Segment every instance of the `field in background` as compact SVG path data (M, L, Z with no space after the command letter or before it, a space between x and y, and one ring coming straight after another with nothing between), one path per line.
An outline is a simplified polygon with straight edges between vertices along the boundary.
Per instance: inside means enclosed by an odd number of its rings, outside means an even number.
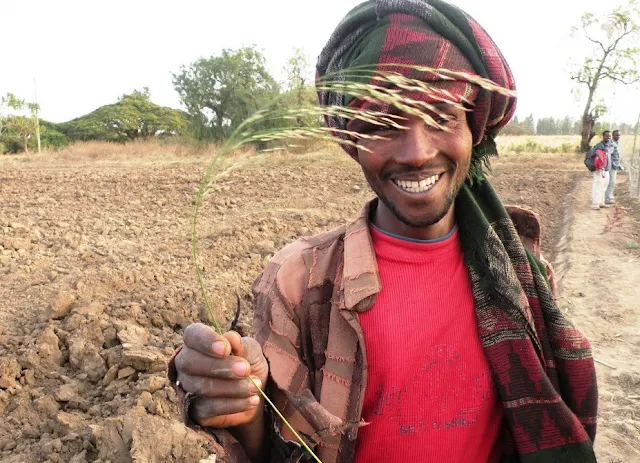
M515 136L510 135L506 136L498 136L497 141L498 148L504 148L509 145L518 145L525 144L528 140L532 140L541 145L545 146L558 147L565 144L571 144L577 146L580 144L580 136L578 135L521 135Z
M148 140L122 144L94 141L74 143L61 150L45 152L38 154L0 155L0 166L39 165L144 165L171 163L187 164L204 162L213 157L218 147L214 144L198 143L185 139L178 142ZM572 161L579 158L575 149L579 143L579 136L503 136L496 140L500 158L506 159L516 155L519 161L533 163L537 165L551 165L557 162L557 156L543 156L560 154L576 156L561 157L565 162L568 158ZM265 158L285 160L292 155L302 159L309 157L309 153L329 153L337 159L345 153L334 143L313 141L297 152L278 151L262 154ZM229 157L233 160L241 156L255 156L255 151L249 148L233 154ZM501 160L492 158L493 165ZM251 162L262 162L255 160Z
M541 153L562 154L572 154L577 153L580 143L580 136L572 135L552 135L548 136L542 135L534 136L499 136L496 141L499 153L504 154L537 154Z

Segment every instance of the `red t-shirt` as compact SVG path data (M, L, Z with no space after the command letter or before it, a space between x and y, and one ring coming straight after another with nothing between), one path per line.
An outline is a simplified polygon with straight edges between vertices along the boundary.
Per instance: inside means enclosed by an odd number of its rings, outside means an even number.
M457 230L441 241L432 243L417 243L389 236L371 227L371 232L383 288L371 309L359 315L367 350L368 377L362 418L370 424L359 429L355 463L383 462L390 463L432 462L439 463L475 462L480 463L499 461L501 450L499 443L503 411L491 374L490 368L479 339L472 292L467 268L465 264Z

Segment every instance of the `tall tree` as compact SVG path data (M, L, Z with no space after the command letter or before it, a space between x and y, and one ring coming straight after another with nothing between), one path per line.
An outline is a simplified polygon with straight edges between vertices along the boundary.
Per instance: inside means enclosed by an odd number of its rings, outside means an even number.
M526 134L531 135L535 134L534 118L533 114L530 114L530 115L526 117L523 123L525 130Z
M314 76L309 58L301 48L294 48L292 57L287 62L283 70L285 78L284 86L284 92L281 96L278 105L284 108L291 109L310 108L317 104L317 96L314 85ZM313 116L298 114L295 120L295 127L307 127L321 124L321 118Z
M531 115L521 122L516 115L505 128L501 132L502 135L535 135L535 128L533 124L533 115Z
M285 80L285 90L289 91L307 86L313 83L313 72L311 69L310 59L305 53L303 49L297 47L293 49L293 54L284 67Z
M135 90L130 94L122 95L117 103L103 106L84 116L62 124L58 124L58 128L73 140L89 140L124 141L137 139L180 134L186 131L188 124L187 115L182 111L160 106L151 102L148 88L145 87L142 91Z
M200 59L190 65L181 67L179 72L173 75L173 84L188 112L196 123L200 137L205 138L224 139L243 121L278 95L279 86L267 70L263 54L254 47L245 47L237 50L227 49L223 50L220 56Z
M565 116L560 123L560 127L559 132L562 135L571 135L572 133L573 122L571 118L569 116Z
M9 138L16 137L21 141L25 153L29 154L28 144L29 138L36 133L37 127L37 123L36 114L39 108L37 104L17 97L13 93L8 93L0 99L0 104L7 107L15 112L2 118L0 124L3 128L0 131L5 133Z
M639 81L638 64L640 57L640 49L637 45L640 37L640 13L637 0L630 0L627 5L615 8L611 14L607 16L600 17L590 13L585 13L581 19L581 26L574 28L573 32L583 34L585 38L593 44L593 52L585 58L583 64L572 71L570 76L578 85L587 89L587 99L582 116L581 139L581 148L584 152L589 149L591 139L595 136L595 125L598 119L606 110L606 105L596 103L597 92L603 82L607 81L627 85L633 84Z
M536 127L536 133L539 135L555 135L559 134L559 129L557 121L552 117L548 117L544 118L538 119Z

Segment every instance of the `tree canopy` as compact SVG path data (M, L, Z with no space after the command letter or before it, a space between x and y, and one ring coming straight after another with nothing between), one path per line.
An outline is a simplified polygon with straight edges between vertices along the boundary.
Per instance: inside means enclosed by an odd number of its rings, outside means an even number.
M187 66L182 66L179 72L173 75L173 84L192 119L193 127L198 138L224 139L241 123L259 109L269 104L279 93L279 85L267 70L263 54L254 47L244 47L237 50L225 49L219 56L199 59Z
M599 117L606 112L606 102L597 103L597 93L603 82L607 81L618 84L629 85L637 83L640 79L638 64L640 57L640 11L637 0L630 0L626 5L617 7L608 16L597 16L591 13L586 13L582 16L580 27L574 28L574 34L580 34L592 43L592 51L584 60L581 66L576 67L571 74L571 78L581 87L587 87L587 98L582 117L581 144L581 149L585 151L589 149L590 141L595 135L595 125Z
M117 103L103 106L86 115L68 122L58 124L59 129L72 140L100 140L121 142L140 138L145 139L154 137L176 135L184 133L188 126L188 116L182 111L157 105L151 102L149 90L145 88L141 91L135 90L131 93L123 95Z
M2 145L2 151L8 150L14 152L23 150L28 153L29 138L36 133L37 124L36 119L36 114L39 108L36 103L27 101L19 98L12 93L8 93L0 99L0 145Z

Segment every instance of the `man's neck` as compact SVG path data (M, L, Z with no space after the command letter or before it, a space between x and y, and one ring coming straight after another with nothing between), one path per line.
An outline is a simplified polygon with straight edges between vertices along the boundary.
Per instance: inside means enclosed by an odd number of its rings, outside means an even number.
M432 240L436 240L447 236L454 227L455 221L454 206L452 205L444 217L434 224L422 227L413 227L401 222L394 216L392 211L385 207L381 207L382 203L380 201L371 217L372 222L380 229L386 232L403 237L421 241Z

